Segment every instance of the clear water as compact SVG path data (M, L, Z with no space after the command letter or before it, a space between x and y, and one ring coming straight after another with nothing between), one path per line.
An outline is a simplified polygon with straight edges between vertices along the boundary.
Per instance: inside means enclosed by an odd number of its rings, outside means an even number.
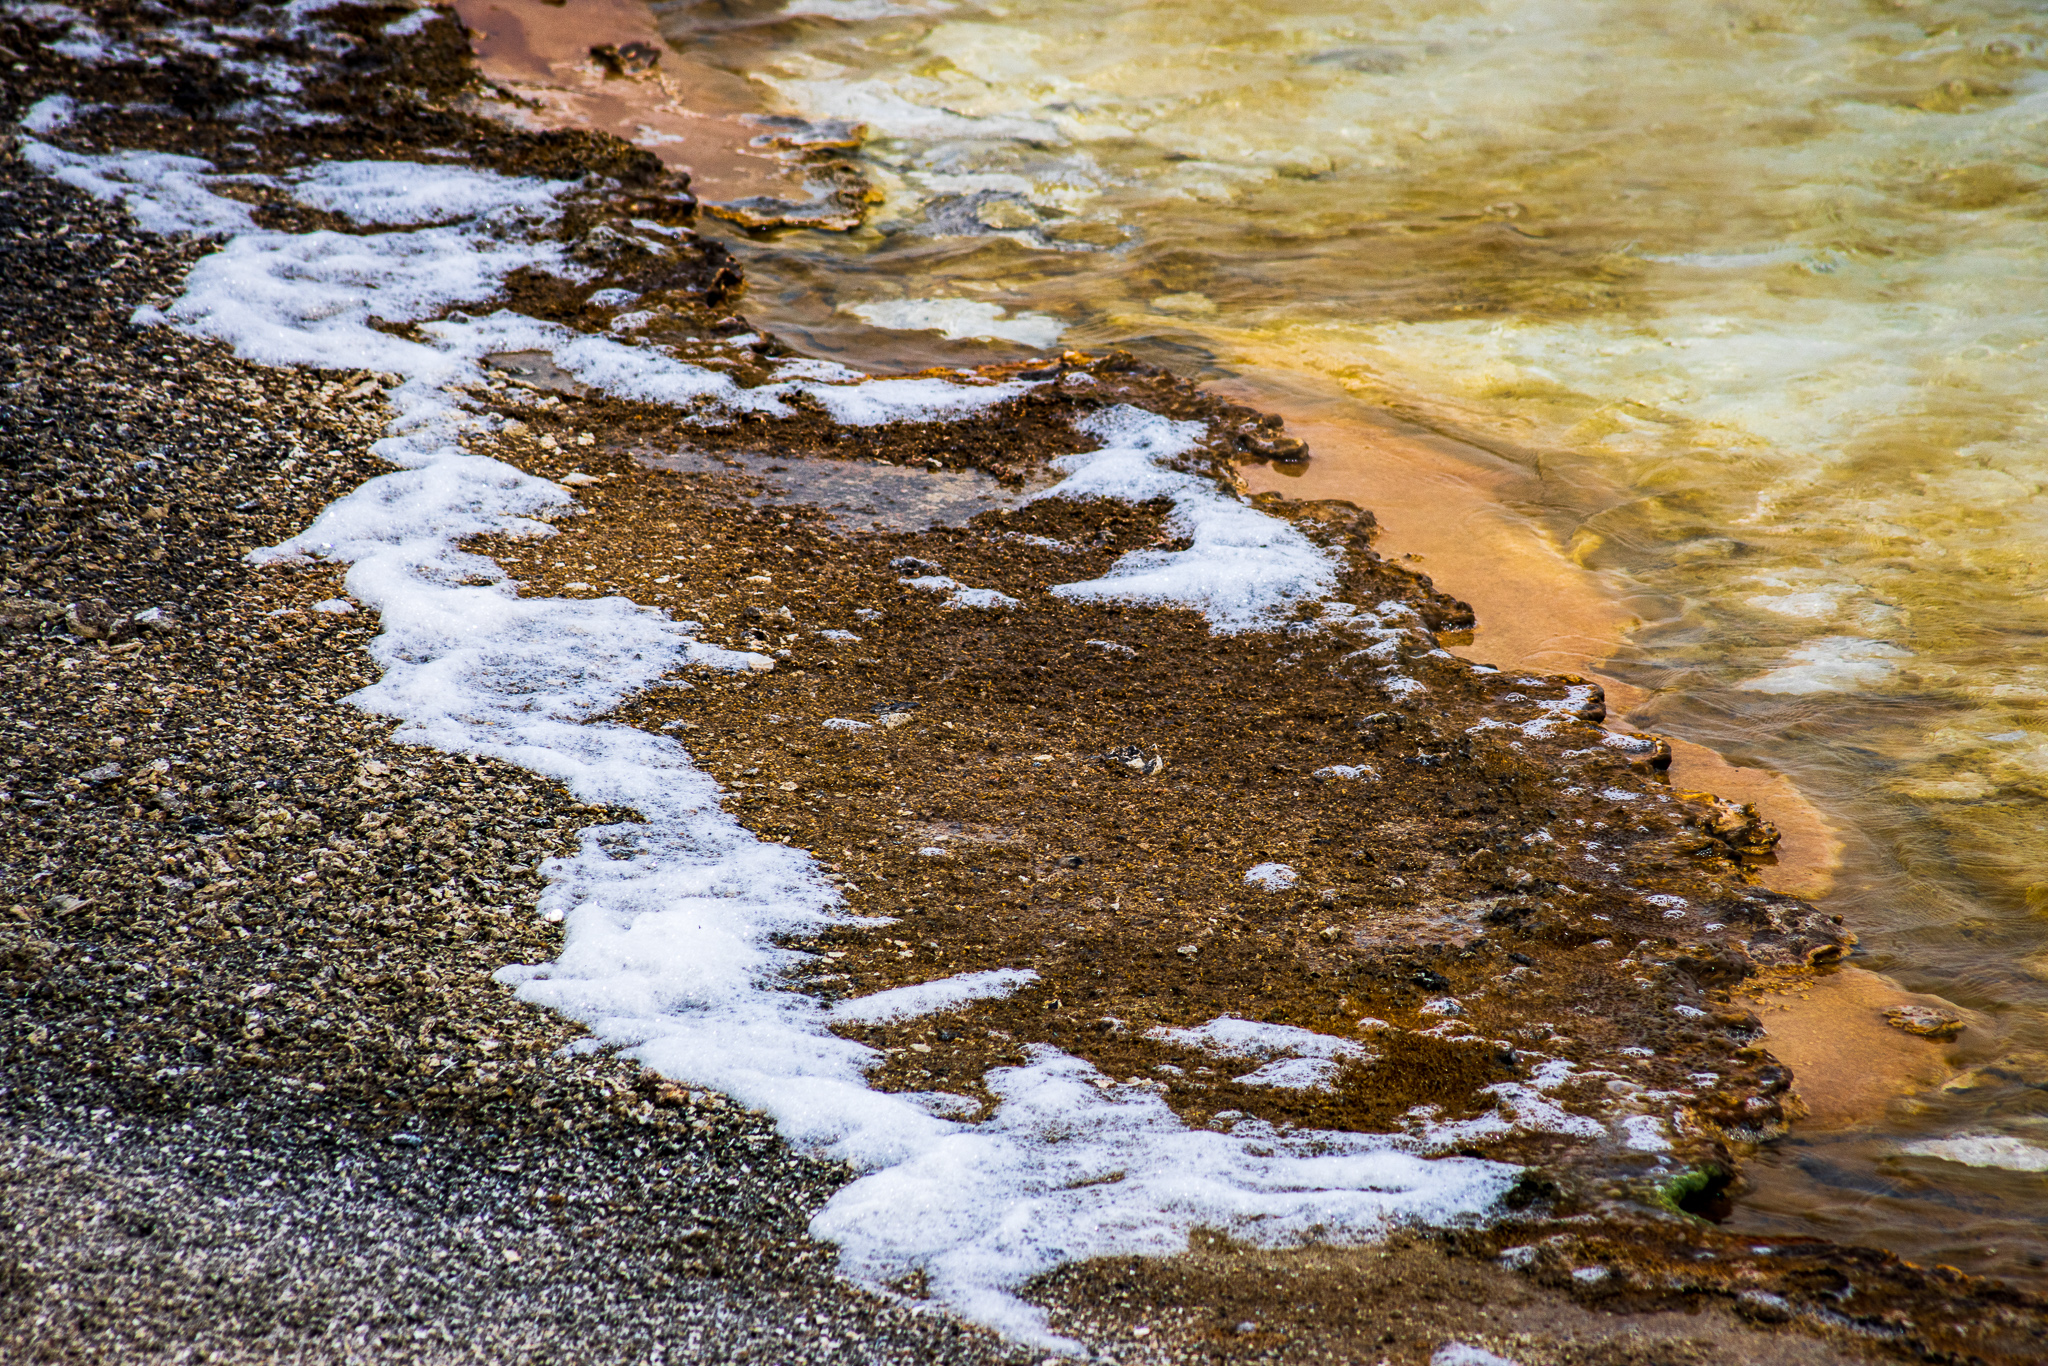
M1638 719L1792 776L1846 834L1845 864L1829 899L1864 938L1864 963L1995 1017L1994 1071L1899 1103L1867 1128L1805 1137L1759 1166L1745 1227L1873 1238L1915 1256L2037 1280L2048 1257L2048 1177L1911 1154L1906 1145L1964 1133L2048 1143L2048 413L2048 7L2006 0L1739 0L1707 5L1496 0L1422 5L1370 0L1017 0L1002 4L711 0L654 6L664 30L703 60L751 79L770 108L868 123L865 162L887 197L858 234L793 234L749 255L753 316L823 353L905 365L1016 351L1020 344L1126 345L1208 376L1289 377L1518 465L1522 516L1643 618L1607 669L1650 692Z

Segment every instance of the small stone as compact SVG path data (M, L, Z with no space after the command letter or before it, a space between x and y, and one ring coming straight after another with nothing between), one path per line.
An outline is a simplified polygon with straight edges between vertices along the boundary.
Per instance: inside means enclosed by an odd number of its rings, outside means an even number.
M892 729L910 722L918 706L917 702L898 700L893 700L882 703L873 709L876 719L876 724L886 729Z
M1163 770L1167 763L1156 750L1148 757L1139 746L1123 746L1111 750L1102 757L1112 764L1123 767L1140 776L1152 776Z
M1918 1005L1888 1007L1884 1012L1887 1022L1893 1027L1913 1035L1941 1041L1955 1038L1965 1028L1965 1022L1959 1015L1933 1007Z
M916 576L935 576L944 574L943 567L939 563L912 556L901 556L890 561L890 567L905 575Z
M649 72L658 65L661 54L660 49L646 42L635 41L617 45L609 44L593 45L589 50L590 55L609 75L637 75Z
M71 603L64 610L64 619L69 632L81 639L114 641L133 633L134 625L132 617L117 610L100 598Z
M593 485L599 482L596 477L581 471L571 471L561 477L560 482L573 487L579 487ZM543 445L553 445L553 437L545 437L541 440Z
M123 770L119 763L109 762L84 771L78 775L81 781L92 784L99 784L113 781L122 776Z

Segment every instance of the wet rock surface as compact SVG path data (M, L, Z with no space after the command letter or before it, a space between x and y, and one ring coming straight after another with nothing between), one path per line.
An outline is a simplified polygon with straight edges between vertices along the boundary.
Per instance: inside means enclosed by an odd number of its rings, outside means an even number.
M1384 637L1307 613L1286 630L1217 638L1190 612L1055 602L1046 591L1171 540L1161 505L1055 502L918 517L857 535L765 466L648 469L646 450L775 451L1028 488L1076 441L1075 417L1117 400L1211 424L1190 468L1228 486L1233 459L1300 456L1267 420L1123 357L990 371L1043 383L1007 408L956 424L845 429L814 413L681 432L674 412L591 398L506 370L502 457L576 484L586 509L547 540L484 546L534 593L625 592L780 656L773 674L655 691L621 717L684 738L752 829L817 851L859 909L901 917L811 943L822 969L790 987L838 997L988 966L1032 966L1037 988L902 1025L848 1027L887 1052L874 1084L985 1096L982 1074L1044 1041L1157 1088L1187 1121L1366 1128L1503 1117L1452 1147L1531 1164L1501 1228L1373 1250L1251 1254L1206 1244L1188 1258L1070 1267L1036 1288L1061 1317L1134 1360L1425 1360L1452 1336L1525 1361L2041 1359L2041 1305L1996 1285L1817 1243L1788 1260L1741 1254L1698 1218L1738 1191L1742 1152L1790 1122L1789 1079L1724 993L1759 967L1830 962L1847 935L1745 874L1770 841L1751 816L1661 788L1653 740L1612 745L1588 684L1477 673L1434 648L1470 611L1370 552L1371 515L1340 505L1268 504L1344 558L1342 596L1404 623ZM849 1173L788 1152L763 1119L579 1045L578 1028L512 1001L491 970L552 955L559 932L535 914L536 864L603 819L527 773L388 745L389 725L350 709L377 626L332 568L256 571L241 561L377 471L384 376L256 368L128 314L169 296L204 245L156 238L8 156L0 164L0 225L14 244L0 295L0 386L11 409L0 525L0 867L0 1107L8 1116L0 1344L24 1359L377 1359L1024 1360L1036 1354L838 1282L804 1222ZM0 42L27 56L1 115L54 91L110 105L71 134L77 146L151 146L258 172L325 156L416 156L443 147L509 171L608 177L566 220L591 279L514 278L504 303L572 326L612 327L632 292L642 328L748 379L779 349L730 313L743 282L712 245L635 229L633 218L689 219L687 188L606 138L519 134L461 112L471 84L452 22L387 36L402 7L339 9L340 57L250 10L278 53L342 65L302 100L338 121L249 132L221 112L263 92L213 58L159 38L163 17L108 5L92 22L156 61L79 62L46 48L67 20L8 17ZM1352 1041L1327 1090L1248 1083L1256 1063L1161 1037L1227 1013ZM964 611L905 583L904 557L1013 600L1003 612ZM267 222L348 230L277 200ZM1534 1055L1576 1071L1542 1091ZM1387 691L1389 659L1427 693Z

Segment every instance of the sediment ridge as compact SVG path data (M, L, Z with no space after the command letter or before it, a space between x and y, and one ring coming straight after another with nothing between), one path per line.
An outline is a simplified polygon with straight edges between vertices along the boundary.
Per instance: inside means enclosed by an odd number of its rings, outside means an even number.
M1824 1242L1736 1243L1714 1228L1750 1152L1798 1121L1794 1085L1732 989L1839 960L1849 931L1753 876L1773 838L1753 809L1669 788L1659 738L1607 730L1596 684L1475 667L1443 650L1471 613L1374 547L1369 511L1238 493L1243 463L1304 455L1271 420L1126 355L1080 355L911 377L896 391L797 355L746 321L740 271L694 223L689 185L646 153L599 134L520 131L483 109L460 28L443 12L394 6L166 10L11 10L6 304L9 496L0 652L15 743L5 783L9 1312L0 1332L25 1358L676 1355L697 1359L1038 1360L1048 1342L1122 1360L1426 1360L1458 1343L1516 1361L2038 1360L2048 1321L2026 1293ZM366 213L321 163L450 165L555 187L543 211L500 214L466 240L532 257L460 299L364 306L367 333L466 358L436 390L463 403L463 450L522 478L523 510L399 544L443 581L647 635L647 676L584 687L589 733L686 756L663 782L715 781L716 806L818 900L757 936L745 997L850 1059L900 1135L914 1107L966 1134L1027 1106L1019 1078L1061 1087L1023 1147L1076 1116L1219 1162L1383 1162L1373 1180L1415 1195L1366 1247L1319 1246L1314 1188L1284 1237L1229 1223L1132 1157L1029 1188L1032 1210L1193 1208L1162 1257L1025 1255L1008 1271L873 1237L894 1215L856 1190L979 1198L959 1175L864 1188L896 1167L717 1061L662 1046L662 1012L619 995L620 963L676 963L643 946L605 963L574 880L657 857L640 808L429 725L378 691L420 657L322 537L427 411L419 374L307 363L188 305L209 232L343 241L417 218ZM1003 1230L960 1239L985 1262Z

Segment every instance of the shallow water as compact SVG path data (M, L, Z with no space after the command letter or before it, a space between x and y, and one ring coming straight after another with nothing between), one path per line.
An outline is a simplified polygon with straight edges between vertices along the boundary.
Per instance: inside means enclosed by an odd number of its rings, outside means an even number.
M2048 1178L1906 1150L1977 1133L2048 1144L2048 662L2035 647L2048 631L2048 429L2037 387L2048 322L2047 13L2019 3L1451 4L1025 0L989 5L843 0L676 0L652 8L692 64L747 78L767 109L868 123L863 163L886 197L856 234L793 233L749 251L750 315L820 354L904 367L1052 345L1125 345L1242 389L1330 446L1357 445L1357 501L1384 509L1389 541L1488 612L1470 654L1584 668L1623 641L1600 671L1642 691L1632 719L1790 776L1834 824L1842 845L1828 900L1863 937L1862 963L1990 1016L1933 1070L1957 1077L1832 1131L1817 1127L1765 1164L1736 1221L1760 1231L1852 1234L1969 1268L2040 1278Z

